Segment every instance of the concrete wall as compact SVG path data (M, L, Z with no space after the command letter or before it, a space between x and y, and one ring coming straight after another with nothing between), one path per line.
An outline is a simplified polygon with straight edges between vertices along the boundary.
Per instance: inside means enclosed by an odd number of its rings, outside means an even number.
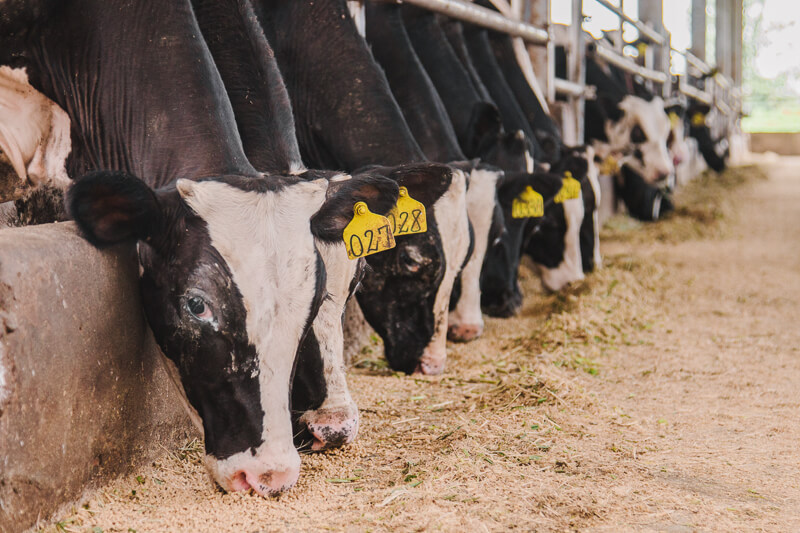
M780 155L800 155L800 133L750 133L750 151L754 153L774 152Z
M98 251L78 236L72 222L40 226L0 230L0 531L17 531L33 525L39 516L44 519L66 503L78 500L87 488L97 487L118 475L150 461L195 433L176 390L163 368L160 355L141 311L135 255L131 245Z

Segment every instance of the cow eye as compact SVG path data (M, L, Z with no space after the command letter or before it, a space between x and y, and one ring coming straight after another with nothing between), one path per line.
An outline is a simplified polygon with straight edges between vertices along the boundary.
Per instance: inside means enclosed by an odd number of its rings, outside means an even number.
M186 301L186 308L193 317L199 320L206 321L210 321L213 317L210 307L201 297L195 296L191 296Z
M631 141L636 144L640 144L646 142L647 138L644 132L640 126L636 125L631 132Z

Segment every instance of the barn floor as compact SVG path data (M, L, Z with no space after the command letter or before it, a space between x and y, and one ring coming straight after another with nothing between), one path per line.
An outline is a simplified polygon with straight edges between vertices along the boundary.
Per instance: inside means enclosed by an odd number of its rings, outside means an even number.
M535 277L524 272L525 306L519 318L488 321L486 337L467 345L453 345L445 376L424 379L393 375L379 359L380 347L365 350L350 378L354 394L362 410L362 430L356 445L332 453L306 456L299 486L276 501L215 491L199 463L196 443L102 490L56 523L43 524L44 531L185 531L404 530L482 531L503 530L680 531L800 530L800 326L800 159L785 158L765 164L763 174L752 166L735 169L720 177L701 177L680 192L676 217L647 227L621 217L609 221L603 241L605 268L565 295L543 295Z

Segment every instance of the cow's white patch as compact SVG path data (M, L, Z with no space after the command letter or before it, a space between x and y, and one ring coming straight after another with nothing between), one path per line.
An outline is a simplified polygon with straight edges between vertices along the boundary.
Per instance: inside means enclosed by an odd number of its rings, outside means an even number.
M497 171L475 169L471 172L469 184L466 195L467 214L474 230L474 245L473 252L461 273L461 294L456 306L449 314L448 321L448 327L469 326L476 327L478 331L483 330L483 322L480 304L480 274L488 244L489 235L496 199L496 186L503 172Z
M366 25L364 0L347 0L347 7L355 23L358 32L363 38L365 35Z
M7 372L5 358L5 344L0 337L0 412L2 412L4 405L10 396L10 392L8 383L10 380L7 376Z
M353 413L357 416L357 407L350 394L346 379L346 367L344 359L343 324L342 318L349 294L350 285L362 259L355 261L349 259L344 245L340 243L330 243L318 242L317 246L326 268L328 297L322 304L312 327L319 344L320 353L323 361L323 368L326 385L326 396L319 410Z
M247 192L218 181L194 182L180 179L177 183L178 191L193 211L207 223L211 243L226 262L242 297L246 313L246 332L259 358L259 380L262 408L264 412L262 443L254 452L244 451L222 460L207 456L205 462L219 484L228 491L235 474L241 471L255 475L254 480L260 484L258 473L269 473L272 480L287 480L286 484L272 489L289 488L299 475L300 458L294 446L289 407L290 377L300 339L309 315L309 307L316 290L316 256L314 240L308 227L310 217L322 206L328 181L301 182L274 192ZM268 485L252 487L262 494L271 490Z
M525 162L526 166L526 172L529 173L533 173L534 171L534 160L529 150L526 149L524 153Z
M565 235L565 247L563 260L558 267L552 269L544 268L540 269L543 285L551 291L559 291L568 284L584 279L580 248L580 228L585 212L582 194L577 198L564 201L563 204L567 227Z
M70 122L68 115L59 106L32 87L24 69L13 69L7 66L0 66L0 149L8 159L19 178L19 183L15 187L10 197L0 199L0 201L17 199L26 193L29 189L46 185L59 188L65 188L70 184L65 165L67 157L71 151Z
M675 170L672 161L667 149L667 141L671 127L669 119L664 110L662 98L656 97L650 103L636 96L628 95L619 104L620 109L624 112L623 118L617 122L606 122L605 129L609 142L608 147L604 149L600 143L595 147L602 158L610 153L631 154L638 148L641 152L643 161L633 158L632 166L649 182L657 181L661 176L667 176ZM631 140L631 132L637 124L641 127L647 139L644 143L634 145Z
M449 188L433 206L434 213L442 243L446 265L444 276L437 291L434 302L434 334L425 349L420 361L421 368L425 374L437 374L443 371L446 358L447 317L450 297L455 279L465 260L469 247L469 226L466 197L466 177L462 170L452 169L452 180Z
M599 181L599 168L595 160L595 153L593 147L587 146L585 152L588 165L587 177L593 190L595 200L593 209L591 215L593 219L594 234L593 237L594 241L593 250L593 260L596 270L602 267L602 258L600 252L600 234L599 211L602 199L601 194L601 189Z

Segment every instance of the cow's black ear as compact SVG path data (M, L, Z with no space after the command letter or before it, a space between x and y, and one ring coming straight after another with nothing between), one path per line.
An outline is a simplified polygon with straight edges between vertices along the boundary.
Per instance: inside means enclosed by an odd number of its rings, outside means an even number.
M473 106L468 127L469 132L466 149L468 157L473 157L482 153L488 143L497 138L502 130L502 123L499 111L495 105L481 101Z
M152 236L161 222L161 210L155 192L141 180L124 172L112 171L100 171L90 173L77 180L68 190L65 201L67 212L74 219L85 238L93 245L100 248L127 241L144 240Z
M384 216L393 208L397 201L399 187L395 181L373 173L363 173L344 180L330 182L324 204L311 220L311 230L315 237L326 242L335 242L341 240L345 228L353 218L354 212L354 205L358 202L365 202L371 211Z
M453 170L444 164L433 163L402 165L391 169L387 176L396 181L398 185L406 187L411 197L424 204L427 208L431 208L436 201L448 190L452 182Z

